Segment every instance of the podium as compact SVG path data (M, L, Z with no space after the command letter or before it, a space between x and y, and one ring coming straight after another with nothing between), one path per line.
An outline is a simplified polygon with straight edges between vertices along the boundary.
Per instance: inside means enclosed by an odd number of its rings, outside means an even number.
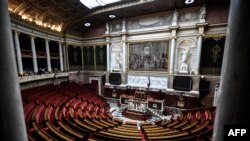
M121 102L124 101L124 103L128 104L128 108L124 111L123 110L123 115L128 118L136 120L146 120L151 117L150 111L149 113L147 110L148 104L148 100L147 102L145 91L141 91L141 90L139 91L135 91L134 95L133 96L129 96L123 95L121 97Z

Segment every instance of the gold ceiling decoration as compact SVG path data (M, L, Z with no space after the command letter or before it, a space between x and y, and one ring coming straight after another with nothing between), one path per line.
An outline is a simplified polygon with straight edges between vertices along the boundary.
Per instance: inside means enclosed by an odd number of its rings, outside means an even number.
M56 21L41 13L35 10L29 6L25 3L14 1L13 2L9 2L8 7L8 9L11 15L14 15L21 18L21 19L29 22L32 24L34 24L44 28L59 32L61 32L63 24L64 23Z

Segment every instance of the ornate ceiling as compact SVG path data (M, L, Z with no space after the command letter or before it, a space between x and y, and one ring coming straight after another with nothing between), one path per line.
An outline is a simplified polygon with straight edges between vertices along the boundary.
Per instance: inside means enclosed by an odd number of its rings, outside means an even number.
M183 2L188 1L193 1L191 0L123 0L120 2L109 5L107 5L104 7L89 9L82 4L81 4L79 0L9 0L9 10L11 14L12 18L17 18L25 20L44 28L46 28L61 32L66 34L81 35L89 29L98 25L103 24L107 21L120 19L130 17L158 12L175 9L203 4L208 2L212 3L216 3L217 0L194 0L194 3L188 5ZM84 22L89 22L92 24L91 27L84 27ZM107 15L112 14L116 15L116 19L110 19Z

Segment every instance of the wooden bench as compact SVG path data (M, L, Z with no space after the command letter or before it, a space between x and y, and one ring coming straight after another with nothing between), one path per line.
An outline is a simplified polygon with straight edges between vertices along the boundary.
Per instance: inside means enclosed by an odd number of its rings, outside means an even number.
M176 139L181 138L185 136L188 136L190 134L187 132L181 132L177 134L173 134L161 136L148 136L148 139L151 140L161 140L174 139L175 138Z
M92 120L84 119L84 122L95 128L99 129L103 129L103 127L97 124L95 124L95 122L90 121Z
M175 125L179 123L181 121L177 120L175 120L167 124L167 127L170 127Z
M57 140L55 139L51 136L40 129L40 128L37 124L36 122L32 122L32 125L38 135L42 137L44 140L48 141L52 141Z
M111 130L115 130L121 132L131 132L138 133L138 129L130 130L132 129L127 129L116 127L115 127Z
M108 128L108 132L111 133L123 135L135 136L139 136L139 131L138 129L137 132L126 132L117 130L109 129ZM135 131L137 130L135 130L133 130Z
M47 121L45 124L46 124L46 125L49 129L51 131L57 136L61 139L63 139L69 141L73 141L76 139L65 134L60 131L55 127L54 126L54 125Z
M37 105L34 109L34 111L33 111L31 120L34 121L36 120L36 115L39 108L39 105Z
M181 128L181 130L187 130L195 126L198 122L199 121L195 121L193 122L192 122L189 124Z
M59 126L70 134L80 139L83 139L84 137L85 136L72 129L63 123L64 122L58 121L58 124Z
M97 128L90 126L87 124L80 121L78 121L80 120L76 118L75 120L74 118L75 123L76 123L82 127L83 127L88 130L93 131L95 132L97 129Z
M116 125L114 124L113 124L105 120L101 119L100 118L100 122L102 122L104 124L112 127Z
M58 106L55 111L55 120L60 120L58 115L59 115L60 110L60 106Z
M179 133L181 131L175 130L171 130L166 132L152 133L147 133L148 138L149 137L158 136L165 136L166 135Z
M109 119L106 120L106 121L111 123L115 125L118 125L118 122L113 121Z
M100 131L100 133L106 135L114 137L122 138L131 139L129 140L134 139L132 140L137 139L141 139L141 138L138 133L138 136L137 136L123 135L110 133L105 131Z
M68 119L67 118L64 120L66 125L67 125L73 129L81 133L88 133L90 132L86 129L80 128L82 127L76 126L78 125L72 122Z
M203 130L203 129L207 127L207 125L211 122L209 121L205 121L205 122L195 128L189 131L192 133L196 133Z
M103 127L107 127L108 129L109 126L103 123L98 119L93 119L92 121L98 125Z
M168 128L163 128L165 129L161 129L151 130L146 130L144 131L148 134L149 133L156 133L167 132L171 130Z
M179 123L172 127L176 129L181 127L185 125L190 121L186 120L184 121L183 121Z

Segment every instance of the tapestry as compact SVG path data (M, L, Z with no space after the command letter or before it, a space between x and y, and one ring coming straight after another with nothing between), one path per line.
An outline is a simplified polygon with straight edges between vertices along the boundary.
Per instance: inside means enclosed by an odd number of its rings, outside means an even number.
M202 49L200 73L203 74L209 74L220 75L221 71L222 64L223 58L224 49L225 41L225 37L216 37L212 38L206 38L203 42Z
M83 50L84 67L84 70L93 70L95 69L94 64L94 47L84 47Z
M69 46L68 49L68 53L69 65L69 69L70 71L81 70L82 68L82 58L81 49L82 48L78 47Z
M96 62L96 70L106 70L106 57L107 59L106 55L107 57L106 52L106 45L102 46L96 46L95 50L95 54L96 60L95 58Z

